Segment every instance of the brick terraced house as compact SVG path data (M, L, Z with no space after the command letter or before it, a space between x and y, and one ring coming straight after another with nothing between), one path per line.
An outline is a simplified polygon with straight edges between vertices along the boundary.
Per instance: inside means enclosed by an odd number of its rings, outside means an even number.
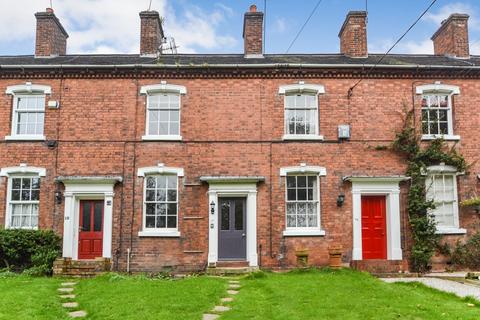
M433 36L435 55L396 54L387 56L376 68L367 73L382 55L367 53L366 12L349 12L339 34L341 52L333 54L263 54L263 15L253 5L243 19L244 54L161 54L164 33L158 12L142 11L140 55L72 55L66 53L68 34L51 9L36 14L37 24L35 56L0 56L0 209L0 222L5 228L52 229L63 237L63 256L55 271L68 273L76 267L100 261L118 271L187 271L226 266L281 268L296 267L296 250L308 249L310 265L328 265L328 247L341 245L343 262L367 270L396 271L407 270L411 243L405 197L409 186L405 159L388 147L403 125L405 108L414 108L416 122L424 142L441 137L457 148L472 165L466 174L441 163L426 172L432 188L427 192L438 206L433 212L444 240L453 243L479 231L480 216L473 209L460 207L458 203L479 191L480 156L480 57L469 55L467 14L452 14ZM432 259L435 270L445 268L446 259L439 254ZM349 88L362 79L353 92Z

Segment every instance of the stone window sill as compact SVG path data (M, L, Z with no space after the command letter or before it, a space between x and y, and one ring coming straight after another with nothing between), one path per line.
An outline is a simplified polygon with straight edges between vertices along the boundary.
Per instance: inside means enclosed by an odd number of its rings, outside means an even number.
M422 135L421 140L426 141L438 139L442 139L446 141L459 141L461 137L458 135Z
M180 237L181 233L178 231L140 231L138 234L139 237L159 237L172 238L176 238Z
M47 138L43 135L12 135L8 136L5 136L5 140L8 141L45 141L46 139Z
M142 135L142 140L147 141L182 141L182 136L178 135L144 135L143 137Z
M281 138L284 140L309 140L320 141L324 140L324 136L322 135L298 135L286 134Z
M286 237L298 237L307 236L305 237L312 236L325 236L326 233L325 230L286 230L284 231L283 232L283 236Z
M452 234L452 235L456 234L461 235L461 234L465 234L467 233L466 229L460 228L437 228L436 234Z

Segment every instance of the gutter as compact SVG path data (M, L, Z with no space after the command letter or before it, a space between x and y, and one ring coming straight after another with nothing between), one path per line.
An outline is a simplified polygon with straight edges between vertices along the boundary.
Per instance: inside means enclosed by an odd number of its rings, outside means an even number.
M195 69L210 68L231 68L235 69L244 68L323 68L327 69L338 68L378 68L409 69L480 69L480 66L460 66L422 65L417 64L399 65L386 65L364 64L297 64L293 63L291 64L268 63L264 64L204 64L198 65L176 64L136 64L114 65L91 65L87 64L77 65L68 64L48 65L0 65L0 69L36 69L73 68L110 69L128 69L132 68L147 69L170 69L191 68Z

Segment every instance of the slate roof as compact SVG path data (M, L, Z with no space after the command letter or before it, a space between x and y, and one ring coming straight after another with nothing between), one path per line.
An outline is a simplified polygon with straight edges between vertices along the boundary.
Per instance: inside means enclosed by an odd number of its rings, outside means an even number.
M378 62L382 55L378 54L371 54L366 58L350 58L340 54L268 54L261 58L245 58L243 54L192 54L162 55L158 60L153 57L145 57L137 55L69 55L50 58L36 58L32 55L20 56L0 56L0 68L4 67L21 65L25 67L34 66L70 66L74 67L89 66L130 66L135 65L156 66L207 66L211 67L218 66L226 67L235 66L276 65L285 65L289 64L300 65L322 65L326 67L349 66L356 67L364 65L373 65ZM384 58L380 65L393 67L412 66L457 67L470 68L474 66L480 66L480 56L473 56L469 59L457 59L444 56L392 54Z

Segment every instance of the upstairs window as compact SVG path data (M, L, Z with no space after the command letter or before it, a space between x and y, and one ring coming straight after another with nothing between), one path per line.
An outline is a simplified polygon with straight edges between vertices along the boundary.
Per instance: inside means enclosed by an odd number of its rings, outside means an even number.
M283 139L293 139L300 140L305 139L307 140L324 139L319 133L319 106L318 95L324 93L324 87L320 85L305 84L304 82L300 82L297 84L287 85L279 87L279 94L284 95L284 134Z
M181 96L186 94L186 88L182 86L167 84L164 80L159 84L144 86L141 88L140 93L146 95L146 124L145 135L143 136L143 140L181 140Z
M449 85L437 84L426 85L417 87L416 93L421 95L421 121L422 139L426 140L440 138L447 140L457 140L461 137L454 135L453 128L453 120L452 103L453 95L461 93L458 87Z
M13 96L12 115L12 120L11 135L6 137L7 140L45 140L44 131L46 95L51 93L51 87L40 85L34 85L30 83L26 83L25 85L17 85L7 87L6 93Z

